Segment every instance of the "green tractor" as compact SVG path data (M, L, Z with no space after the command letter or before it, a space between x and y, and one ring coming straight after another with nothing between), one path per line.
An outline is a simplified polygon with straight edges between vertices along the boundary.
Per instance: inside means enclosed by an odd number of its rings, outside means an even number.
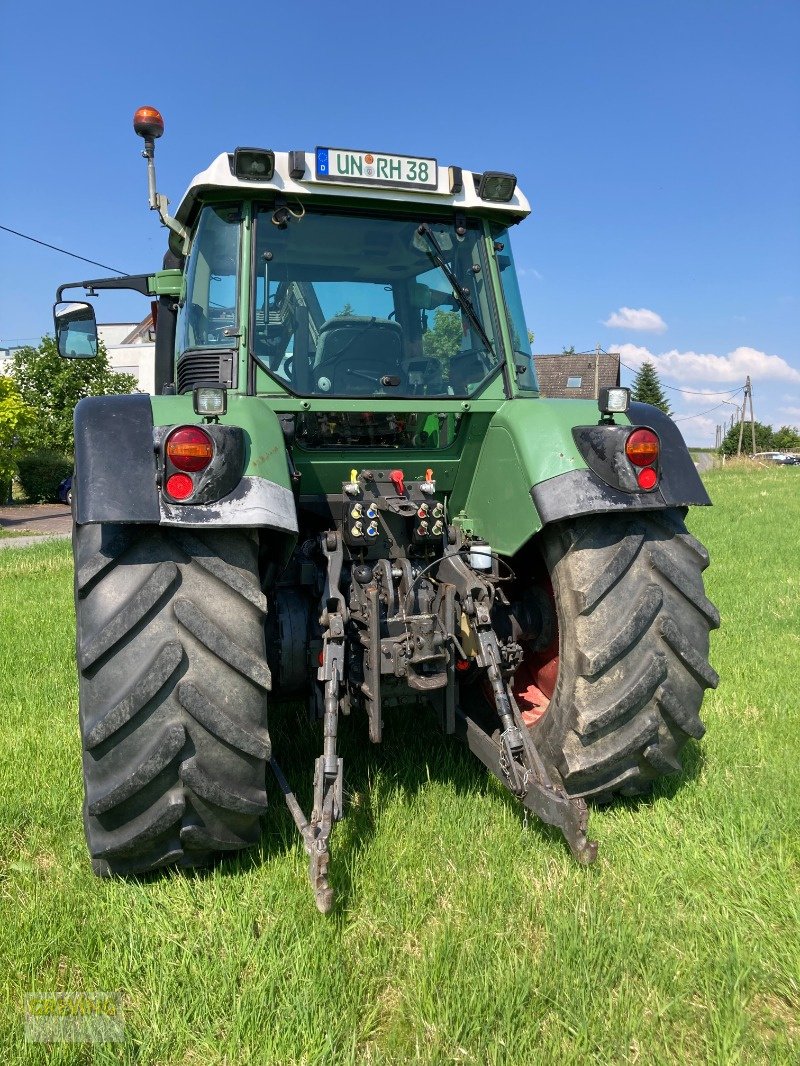
M98 350L93 306L64 299L65 289L134 289L153 300L157 394L87 398L75 409L74 554L86 834L94 870L101 875L137 875L165 866L192 866L257 843L271 767L306 846L317 907L330 910L329 848L332 825L343 815L343 764L336 747L339 715L360 716L373 743L381 742L385 708L429 707L446 734L456 734L527 809L560 830L579 863L593 862L597 845L587 838L587 802L647 794L658 777L680 771L680 749L705 731L698 714L704 691L718 682L708 661L709 631L720 622L701 580L709 555L683 525L687 506L710 503L676 426L655 407L631 402L626 388L600 389L599 402L540 398L512 256L511 231L530 211L513 174L443 167L434 159L319 147L313 152L242 148L220 155L190 186L173 217L156 186L153 149L164 123L155 108L141 108L133 119L148 165L150 204L170 231L164 269L150 274L61 285L54 311L59 350L66 357L92 356ZM322 734L310 816L304 813L274 756L267 724L267 699L304 699Z

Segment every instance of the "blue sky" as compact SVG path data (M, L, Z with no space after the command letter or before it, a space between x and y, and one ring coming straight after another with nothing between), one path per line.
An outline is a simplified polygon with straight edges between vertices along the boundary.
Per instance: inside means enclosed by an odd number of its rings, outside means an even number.
M166 132L158 147L159 188L175 201L214 156L239 144L288 149L329 143L436 156L443 165L513 170L534 207L514 237L528 322L540 353L564 348L619 350L630 367L653 355L665 385L701 394L668 393L689 443L713 443L714 427L734 410L720 403L752 375L757 418L775 424L800 424L800 6L797 0L651 0L592 2L435 3L294 5L230 0L225 6L201 2L153 8L125 2L64 14L63 4L5 5L0 58L6 95L6 126L0 180L0 223L131 273L160 265L166 235L147 208L145 169L130 118L139 104L155 104L165 116ZM50 310L57 283L105 273L0 231L0 347L50 331ZM134 319L147 310L143 300L102 297L100 320Z

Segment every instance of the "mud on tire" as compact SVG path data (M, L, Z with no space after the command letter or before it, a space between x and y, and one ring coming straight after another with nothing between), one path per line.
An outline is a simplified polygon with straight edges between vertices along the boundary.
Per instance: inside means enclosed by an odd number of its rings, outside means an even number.
M616 795L640 795L649 792L655 778L681 770L679 754L689 737L700 739L705 731L699 715L704 689L716 687L719 678L708 662L709 631L719 625L719 613L705 596L702 573L708 564L708 552L686 531L681 512L675 510L624 515L604 515L561 523L542 531L542 550L552 580L560 633L560 662L557 683L548 712L532 730L537 745L570 794L604 802Z
M266 602L258 583L256 536L246 531L211 532L136 526L91 525L74 527L75 583L81 726L85 793L84 825L95 872L101 875L142 873L168 864L201 865L215 852L240 849L258 841L260 816L266 807L265 774L270 745L266 724L266 692L269 685L263 626Z

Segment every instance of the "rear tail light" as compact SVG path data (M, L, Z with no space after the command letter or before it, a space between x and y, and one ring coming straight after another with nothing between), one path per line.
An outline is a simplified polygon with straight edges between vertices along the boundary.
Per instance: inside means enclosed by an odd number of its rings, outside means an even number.
M626 455L632 464L637 467L646 467L656 463L659 457L659 440L656 434L648 429L637 429L632 432L627 439L625 446Z
M194 487L191 477L187 474L183 473L169 475L165 487L166 491L173 499L182 500L187 498L192 494Z
M658 480L658 476L655 469L651 467L647 467L640 470L637 475L637 483L641 489L648 491L655 487Z
M208 434L198 427L186 426L174 430L167 438L165 446L165 453L174 468L181 471L196 472L203 470L211 461L213 457L213 443Z

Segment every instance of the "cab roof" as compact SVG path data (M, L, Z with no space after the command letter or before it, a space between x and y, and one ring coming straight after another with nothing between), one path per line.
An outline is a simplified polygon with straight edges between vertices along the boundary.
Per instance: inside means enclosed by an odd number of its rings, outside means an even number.
M481 175L462 169L462 189L451 194L449 167L438 165L436 190L356 185L349 185L342 181L320 181L315 176L315 152L291 153L296 168L298 155L302 155L306 166L303 178L291 178L290 152L275 152L274 176L267 181L246 180L234 175L232 166L233 154L221 153L207 169L197 174L190 184L175 213L177 220L185 224L190 221L198 201L207 199L210 191L241 189L243 193L255 194L276 193L309 201L322 196L363 202L415 203L463 210L467 213L509 217L509 222L518 222L531 212L529 201L517 187L510 202L487 201L477 196L477 180Z

